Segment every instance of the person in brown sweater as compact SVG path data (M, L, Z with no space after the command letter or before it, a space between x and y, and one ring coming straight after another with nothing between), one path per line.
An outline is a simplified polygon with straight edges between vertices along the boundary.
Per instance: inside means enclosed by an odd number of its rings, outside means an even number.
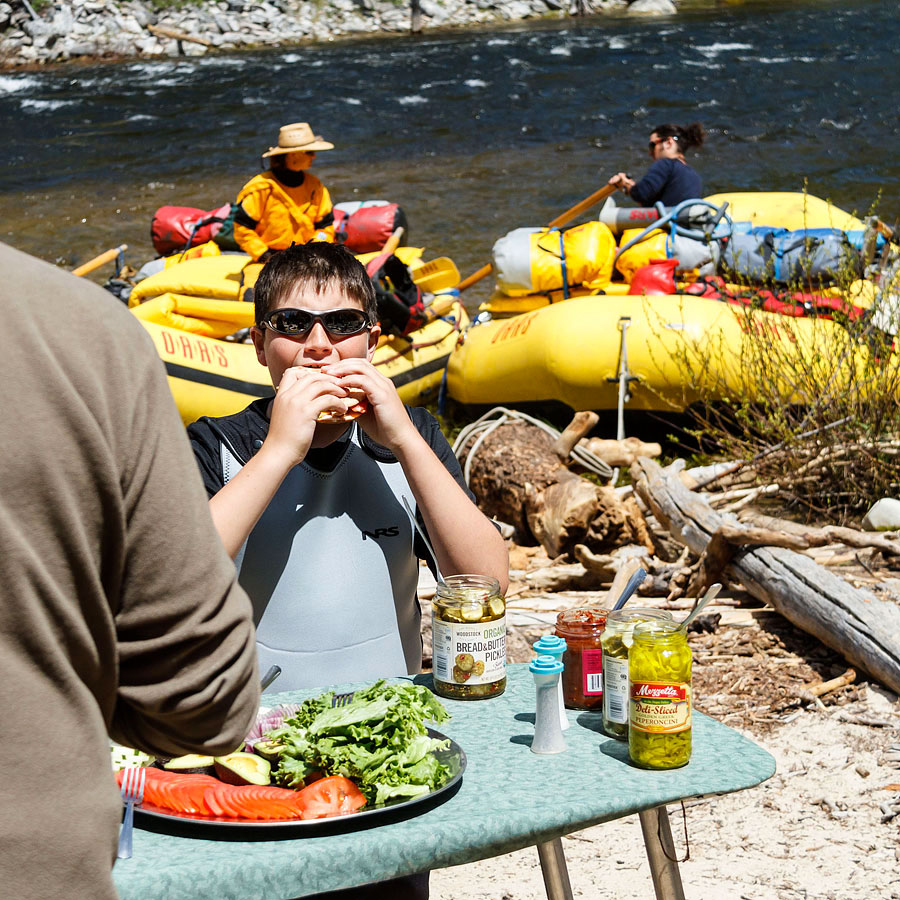
M0 243L0 301L3 311L0 363L3 414L0 423L0 719L4 746L0 761L0 893L16 900L111 900L117 896L111 877L122 805L111 767L109 739L157 755L230 752L242 741L259 707L259 683L250 605L212 523L201 479L150 337L124 306L98 287Z

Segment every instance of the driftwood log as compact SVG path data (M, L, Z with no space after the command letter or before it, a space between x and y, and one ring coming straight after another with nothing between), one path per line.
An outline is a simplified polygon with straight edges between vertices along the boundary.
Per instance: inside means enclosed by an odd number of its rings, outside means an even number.
M208 47L212 46L212 41L205 38L194 36L181 31L164 26L149 24L146 29L155 36L173 39L179 42L185 41L199 44Z
M796 545L799 536L783 533L780 546L745 546L726 551L723 562L726 575L739 582L756 598L769 603L790 621L842 655L854 665L865 670L893 691L900 694L900 607L893 603L882 601L870 592L853 587L808 557L787 548ZM690 491L680 480L677 464L664 469L651 460L640 459L631 468L635 491L651 510L658 521L668 527L674 536L697 554L704 554L716 533L719 547L738 542L741 525L734 517L713 510L701 496ZM705 564L708 575L719 563L707 557ZM750 532L746 543L753 545L761 535Z
M657 457L661 455L662 449L660 443L646 443L635 437L629 437L618 440L593 437L584 439L583 444L593 453L611 466L618 467L628 467L640 457Z
M470 465L469 486L476 496L480 508L488 515L513 525L521 543L532 539L541 544L552 559L565 554L573 557L576 545L584 545L592 553L602 553L625 544L642 544L652 552L652 542L633 498L622 499L614 489L597 484L572 472L564 463L569 451L592 425L591 418L580 415L557 441L550 434L526 422L516 421L494 428L481 442Z

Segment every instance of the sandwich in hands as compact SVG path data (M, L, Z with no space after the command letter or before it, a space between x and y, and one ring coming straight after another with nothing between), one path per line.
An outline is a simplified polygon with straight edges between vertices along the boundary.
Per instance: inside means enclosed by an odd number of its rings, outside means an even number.
M350 422L366 412L368 408L368 402L365 393L357 388L348 388L348 399L355 401L346 411L342 409L327 410L319 414L316 421L325 424L334 424Z

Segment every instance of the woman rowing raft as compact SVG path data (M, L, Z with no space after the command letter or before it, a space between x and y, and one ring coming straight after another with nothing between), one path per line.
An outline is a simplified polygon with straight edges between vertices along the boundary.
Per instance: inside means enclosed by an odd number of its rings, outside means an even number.
M649 153L654 162L641 180L637 182L621 171L609 179L609 184L617 187L633 199L640 206L649 207L660 201L667 207L675 206L682 201L702 197L702 182L698 173L685 162L685 153L692 148L702 146L705 136L701 123L696 122L684 127L671 124L658 125L651 133L649 141Z

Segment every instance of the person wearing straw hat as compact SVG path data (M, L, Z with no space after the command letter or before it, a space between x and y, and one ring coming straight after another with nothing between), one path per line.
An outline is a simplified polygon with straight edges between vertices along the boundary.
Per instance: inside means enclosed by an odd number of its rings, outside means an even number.
M238 196L234 224L234 236L238 245L256 261L265 262L275 252L288 248L291 244L334 240L334 219L329 192L319 179L308 171L318 151L333 149L334 145L315 134L307 122L284 125L280 129L277 144L261 155L269 160L270 170L256 175L243 187Z

